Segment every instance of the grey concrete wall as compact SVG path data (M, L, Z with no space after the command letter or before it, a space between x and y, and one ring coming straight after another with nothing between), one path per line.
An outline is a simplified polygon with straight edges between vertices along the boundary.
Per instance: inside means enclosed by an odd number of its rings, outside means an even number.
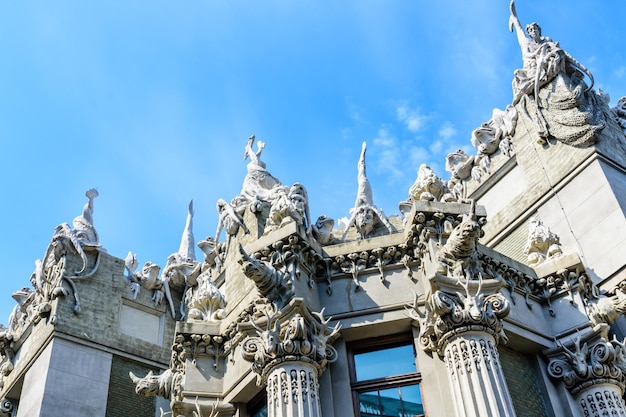
M112 355L98 350L59 339L54 339L46 348L26 374L17 417L49 417L54 416L75 417L104 416L106 411L106 403Z

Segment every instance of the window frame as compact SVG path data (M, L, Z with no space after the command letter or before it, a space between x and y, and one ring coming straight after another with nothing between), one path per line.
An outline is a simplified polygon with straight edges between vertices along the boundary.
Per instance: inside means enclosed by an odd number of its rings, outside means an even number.
M411 333L403 333L392 335L373 338L349 342L347 343L348 365L350 376L350 386L355 417L361 417L359 394L370 391L377 390L381 390L406 386L419 385L422 383L422 376L417 363L414 339ZM359 354L409 345L412 347L416 368L415 372L399 374L366 380L361 381L357 381L355 356Z

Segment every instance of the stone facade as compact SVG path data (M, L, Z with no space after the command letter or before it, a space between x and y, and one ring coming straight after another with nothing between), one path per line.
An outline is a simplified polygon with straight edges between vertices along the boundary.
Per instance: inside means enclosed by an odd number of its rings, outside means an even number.
M91 220L96 192L90 189L84 211L71 225L60 224L31 279L32 287L15 292L17 304L8 326L0 329L0 414L20 417L62 415L215 417L219 416L330 417L389 415L418 416L626 416L624 393L626 379L626 215L626 141L622 98L617 109L610 109L606 97L593 89L593 75L554 42L541 36L539 25L529 25L525 35L511 2L511 18L524 56L524 67L514 72L514 101L470 134L477 153L452 152L445 162L451 180L443 180L423 164L405 202L399 202L400 216L387 216L376 205L366 171L366 144L360 148L357 197L346 228L334 229L334 220L323 216L312 223L304 184L282 185L261 159L265 144L250 136L244 150L250 159L240 195L217 201L219 224L216 236L197 243L205 257L195 260L192 203L178 253L171 254L163 268L149 261L140 266L134 253L121 260L103 251ZM365 357L382 352L367 370L382 372L363 378ZM395 373L394 367L404 351L409 351L409 368Z

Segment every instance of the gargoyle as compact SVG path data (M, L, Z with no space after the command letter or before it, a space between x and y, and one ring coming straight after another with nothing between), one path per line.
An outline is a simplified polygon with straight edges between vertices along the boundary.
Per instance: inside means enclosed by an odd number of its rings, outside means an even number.
M289 278L289 274L285 274L281 272L264 262L248 255L240 243L239 250L242 257L238 262L242 265L244 274L249 278L253 280L261 295L282 306L289 302L293 296L293 284Z

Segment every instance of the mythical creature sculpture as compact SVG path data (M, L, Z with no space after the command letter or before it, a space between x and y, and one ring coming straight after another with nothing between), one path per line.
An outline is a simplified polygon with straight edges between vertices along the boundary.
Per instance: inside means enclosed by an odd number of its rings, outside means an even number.
M230 202L238 212L242 212L245 208L247 204L254 202L256 198L263 200L268 200L270 190L276 186L281 184L279 180L272 176L266 168L266 164L260 159L265 143L261 141L257 141L257 152L252 151L252 146L255 140L255 136L253 134L248 140L245 149L244 160L250 158L251 162L247 166L247 174L243 183L241 193Z
M216 205L219 217L215 240L216 242L219 241L220 234L223 229L225 229L227 236L235 236L241 226L247 234L248 230L241 217L230 204L223 199L219 198Z
M549 228L542 223L539 219L533 218L529 224L529 231L527 241L524 250L524 254L527 255L527 263L531 266L536 266L544 261L561 255L562 251L560 247L560 241L558 235L551 232Z
M249 278L253 280L261 295L276 303L281 307L289 302L294 295L293 288L293 283L288 273L283 273L266 263L247 254L240 243L239 250L242 257L238 262L242 265L244 274Z
M273 188L270 194L269 199L271 205L265 229L265 233L275 230L288 223L295 222L304 226L308 235L311 233L311 224L308 201L308 195L304 186L299 183L295 183L292 187L281 186L277 186Z
M626 280L623 280L612 292L612 294L605 294L591 293L587 292L585 299L586 312L593 326L611 325L622 315L626 312Z
M332 232L334 225L334 219L325 217L327 215L320 215L312 227L312 231L313 235L318 242L323 245L332 243L335 239Z
M482 225L479 221L475 213L475 202L472 200L469 214L463 215L463 219L457 226L453 228L446 242L441 248L438 258L441 267L440 272L444 274L450 274L460 279L465 278L467 274L474 275L477 262L477 254L476 249L478 240L481 236L482 232Z
M100 257L98 251L100 247L97 234L93 225L93 200L99 195L95 189L91 189L86 192L88 201L83 208L82 213L73 220L73 228L66 223L61 224L56 227L52 238L42 259L36 261L36 267L30 279L35 289L35 295L32 301L32 310L37 312L30 318L36 321L51 311L50 301L58 297L67 295L72 292L75 300L73 310L77 315L80 311L80 303L74 279L85 279L93 275L98 269ZM70 272L66 266L66 259L69 254L78 255L82 261L81 268ZM89 264L87 252L93 252L96 251L96 260L91 270L87 271ZM69 285L70 290L66 289L62 283Z
M374 205L371 186L366 174L365 154L366 152L366 143L363 142L360 158L358 164L358 187L356 200L354 208L350 210L350 218L342 237L344 239L350 227L354 225L363 239L373 231L375 226L379 223L383 223L389 232L393 231L393 228L382 211Z
M409 202L422 200L431 201L456 201L456 199L451 193L446 185L434 172L430 167L423 163L419 168L416 180L409 190Z

